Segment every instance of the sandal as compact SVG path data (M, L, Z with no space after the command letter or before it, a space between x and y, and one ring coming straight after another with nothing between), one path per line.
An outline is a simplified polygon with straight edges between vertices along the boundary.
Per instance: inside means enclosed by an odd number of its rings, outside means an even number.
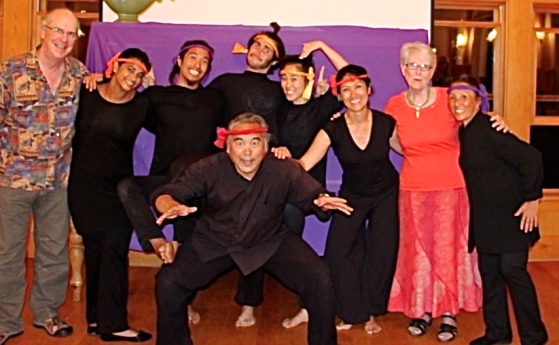
M441 342L449 342L455 339L457 335L456 319L454 315L445 314L442 319L443 319L438 331L437 335L437 339Z
M33 326L37 328L44 328L49 335L55 337L63 337L71 335L73 332L73 327L58 316L55 316L50 319L46 320L41 323L34 323Z
M426 314L421 318L415 318L411 320L408 326L408 331L411 335L416 336L420 336L424 335L427 331L432 322L432 318L431 318L430 314Z

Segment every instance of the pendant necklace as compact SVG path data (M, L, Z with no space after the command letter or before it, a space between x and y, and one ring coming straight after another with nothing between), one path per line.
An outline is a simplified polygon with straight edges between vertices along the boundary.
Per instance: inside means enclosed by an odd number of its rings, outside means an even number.
M429 102L430 98L430 87L428 87L427 90L427 96L425 102L424 102L421 104L416 104L412 101L410 92L409 90L406 94L408 102L411 106L415 108L415 114L416 118L419 118L420 116L420 109L422 108Z

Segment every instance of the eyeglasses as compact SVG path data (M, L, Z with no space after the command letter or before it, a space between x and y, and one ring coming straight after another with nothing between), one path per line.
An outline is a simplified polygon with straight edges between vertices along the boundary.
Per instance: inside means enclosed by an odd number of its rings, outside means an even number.
M77 32L67 31L57 27L51 27L47 25L44 25L44 28L45 27L52 31L55 36L60 37L64 36L66 34L68 38L73 40L78 38L78 34Z
M422 71L428 71L432 69L432 66L431 66L427 64L419 64L415 62L411 62L413 63L406 63L405 65L408 69L413 71L418 69L418 68Z

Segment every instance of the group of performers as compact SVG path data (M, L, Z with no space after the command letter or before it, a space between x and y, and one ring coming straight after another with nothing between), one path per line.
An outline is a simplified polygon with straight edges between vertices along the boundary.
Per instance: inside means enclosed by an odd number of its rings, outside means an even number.
M157 344L192 344L189 323L200 323L200 315L191 307L196 291L235 266L242 272L235 301L244 307L235 325L246 328L256 322L252 308L262 303L264 272L270 273L298 295L302 311L282 323L286 329L307 321L309 345L337 345L337 332L361 323L369 335L382 331L375 318L390 312L400 312L411 318L407 330L412 337L426 334L434 318L441 318L436 338L445 343L457 337L457 314L462 310L474 312L483 306L486 334L470 343L476 345L509 343L512 337L505 292L510 289L522 344L543 345L548 337L540 316L535 289L526 268L529 247L537 240L537 201L541 196L542 169L540 153L501 128L504 124L497 116L497 130L483 105L488 95L475 79L462 78L447 89L430 86L437 60L432 48L420 42L408 43L401 48L400 67L409 89L391 98L383 111L369 108L369 98L373 93L373 81L364 67L349 63L322 40L306 43L297 55L287 55L276 23L272 30L253 34L246 47L246 71L220 75L204 87L203 83L212 67L214 50L205 40L187 40L178 51L169 76L170 86L150 86L138 93L141 82L151 80L151 63L146 53L136 48L128 48L108 62L103 81L81 89L75 127L68 199L73 221L84 242L86 269L87 332L104 340L141 342L152 338L149 333L132 329L127 322L128 245L134 228L144 249L158 253L164 263L156 278ZM323 218L332 217L323 261L301 238L306 215L312 212ZM148 176L132 176L132 148L141 127L155 134L154 158ZM336 196L325 188L326 153L331 146L343 169L341 187ZM329 84L313 65L312 53L322 51L338 71ZM391 148L404 156L400 175L388 159ZM159 226L167 221L175 224L174 240L166 240ZM278 68L280 83L268 78ZM159 212L154 218L150 204ZM342 321L335 326L335 315Z

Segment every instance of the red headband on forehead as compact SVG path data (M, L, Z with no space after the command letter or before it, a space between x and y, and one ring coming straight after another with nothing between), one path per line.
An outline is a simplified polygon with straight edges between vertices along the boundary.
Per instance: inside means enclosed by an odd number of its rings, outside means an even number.
M224 148L228 136L231 135L240 135L258 133L263 133L268 132L268 128L262 127L258 128L249 129L234 131L235 130L230 131L224 128L218 128L217 131L217 139L214 143L214 145L220 148Z
M337 96L337 87L343 84L357 80L362 79L368 78L368 74L363 74L361 75L348 77L343 79L338 82L336 82L336 75L331 75L330 78L330 85L332 92L334 96Z
M145 74L149 73L144 65L137 60L136 59L120 58L119 57L121 53L120 52L116 54L107 62L107 66L104 74L106 78L111 78L114 73L113 66L115 62L124 62L133 64L139 67Z

